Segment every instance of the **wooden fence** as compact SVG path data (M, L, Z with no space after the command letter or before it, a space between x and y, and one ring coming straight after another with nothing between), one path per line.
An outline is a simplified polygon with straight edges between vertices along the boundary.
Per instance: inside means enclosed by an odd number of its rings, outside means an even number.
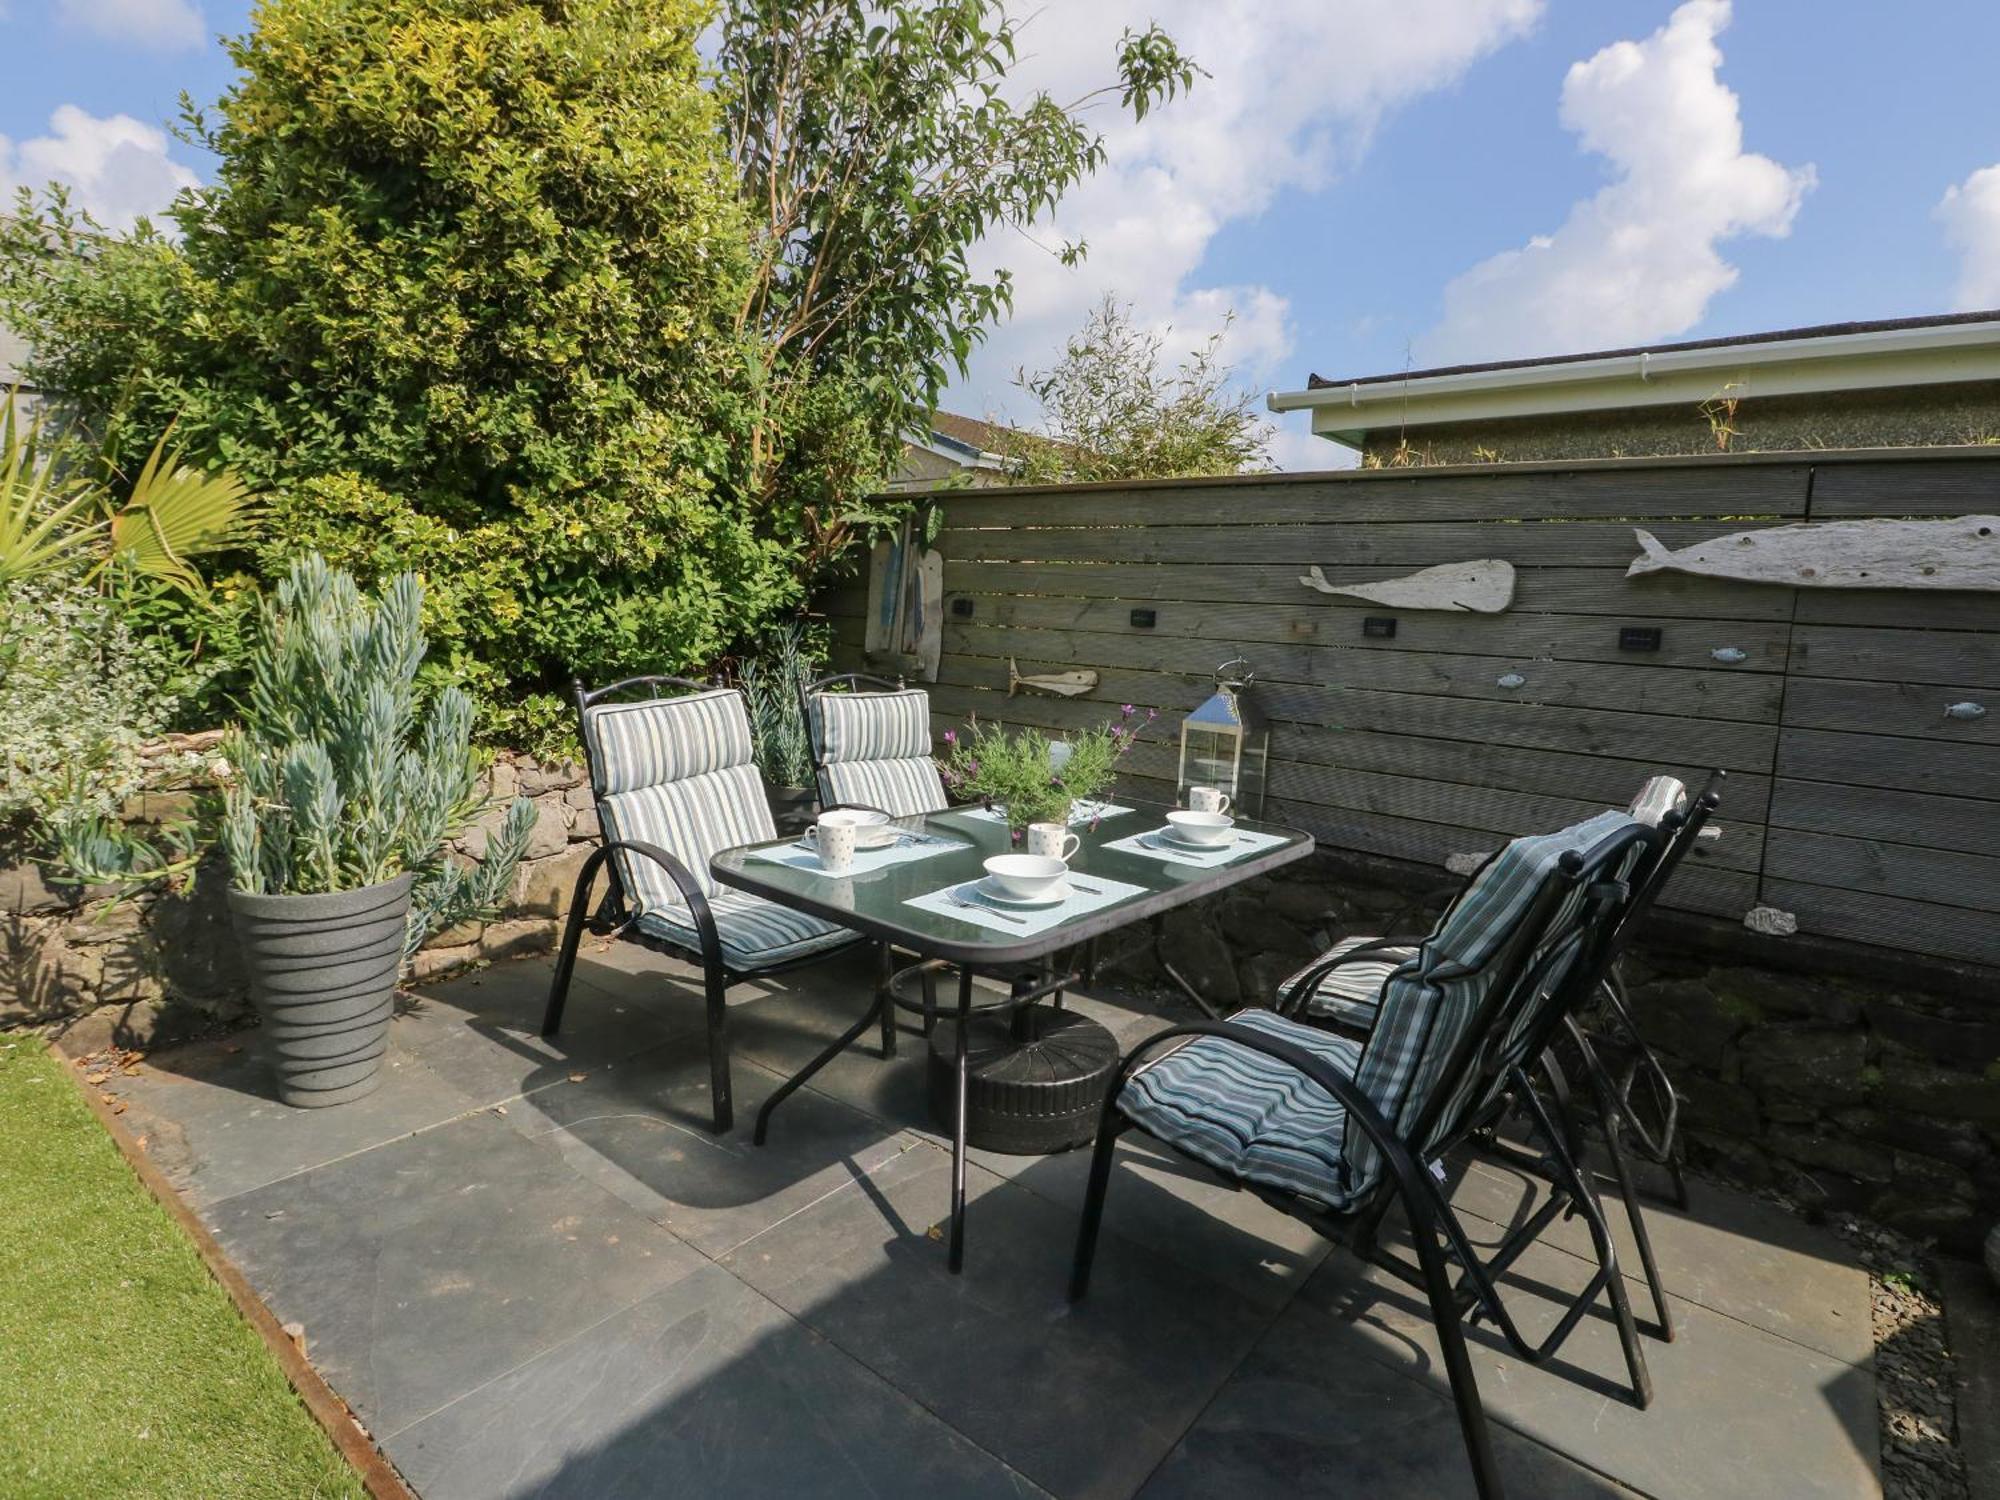
M1124 702L1159 709L1159 723L1131 759L1138 792L1171 797L1180 716L1207 694L1218 662L1247 655L1274 732L1267 816L1311 829L1327 845L1432 864L1623 801L1651 771L1730 771L1719 841L1704 845L1668 893L1668 904L1734 919L1763 904L1796 914L1801 930L1974 962L2000 962L2000 593L1794 589L1666 573L1627 579L1640 525L1672 549L1733 532L1811 520L1952 516L2000 511L2000 448L1637 460L956 492L942 499L946 629L933 703L940 731L968 715L1057 728L1090 725ZM1500 615L1401 611L1310 591L1298 579L1312 563L1341 585L1477 558L1503 558L1518 568L1514 604ZM1088 698L1006 697L1009 658L1025 673L1092 668L1101 680ZM826 599L844 667L862 667L862 587ZM1657 627L1657 650L1622 647L1622 628ZM1393 638L1363 635L1364 616L1395 616ZM1984 717L1951 718L1946 706L1983 703Z

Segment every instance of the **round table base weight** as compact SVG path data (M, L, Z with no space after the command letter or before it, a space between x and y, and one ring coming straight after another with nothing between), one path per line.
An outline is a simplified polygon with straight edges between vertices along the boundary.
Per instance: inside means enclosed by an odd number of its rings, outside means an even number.
M1025 1012L1026 1039L1018 1038L1010 1019L976 1016L968 1027L968 1145L1005 1154L1048 1154L1091 1143L1095 1135L1105 1092L1121 1058L1115 1039L1101 1023L1038 1003ZM933 1120L948 1133L954 1126L956 1021L941 1016L929 1040L928 1077Z

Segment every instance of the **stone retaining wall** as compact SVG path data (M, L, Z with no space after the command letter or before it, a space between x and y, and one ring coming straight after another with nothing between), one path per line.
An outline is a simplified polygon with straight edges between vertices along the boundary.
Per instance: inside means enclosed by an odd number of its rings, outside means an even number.
M1925 988L1861 977L1836 953L1814 957L1799 939L1764 939L1757 955L1783 967L1651 938L1626 958L1635 1011L1648 1038L1663 1053L1684 1096L1683 1117L1695 1159L1753 1183L1778 1183L1801 1200L1863 1213L1966 1252L2000 1212L2000 1013L1993 989ZM206 870L190 892L110 903L97 893L51 888L32 868L0 871L0 1025L52 1021L70 1030L70 1046L154 1046L238 1019L248 1010L216 869ZM1289 973L1344 935L1421 930L1452 882L1444 873L1325 854L1217 898L1194 919L1168 924L1162 955L1220 1005L1266 1000ZM416 960L415 978L426 982L473 963L537 953L552 945L577 873L599 831L581 768L503 757L491 775L499 798L526 795L537 804L537 825L504 915L441 933ZM478 859L499 811L458 845L459 857Z

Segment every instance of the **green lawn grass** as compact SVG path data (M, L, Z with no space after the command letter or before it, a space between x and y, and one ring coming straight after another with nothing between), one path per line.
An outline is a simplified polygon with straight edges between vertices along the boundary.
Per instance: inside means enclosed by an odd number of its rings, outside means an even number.
M0 1497L242 1498L365 1497L364 1488L289 1387L275 1359L202 1264L191 1243L130 1170L59 1066L33 1036L0 1034Z

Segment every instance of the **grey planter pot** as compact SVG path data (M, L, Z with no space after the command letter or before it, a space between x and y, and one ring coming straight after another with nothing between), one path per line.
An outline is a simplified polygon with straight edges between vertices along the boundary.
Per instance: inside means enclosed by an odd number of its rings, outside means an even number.
M817 793L813 787L782 787L766 782L767 797L772 809L775 823L780 836L800 833L813 822L817 806Z
M388 882L352 891L306 895L250 895L231 889L228 896L231 918L283 1102L298 1107L327 1107L362 1098L378 1086L402 955L413 874L406 873Z

